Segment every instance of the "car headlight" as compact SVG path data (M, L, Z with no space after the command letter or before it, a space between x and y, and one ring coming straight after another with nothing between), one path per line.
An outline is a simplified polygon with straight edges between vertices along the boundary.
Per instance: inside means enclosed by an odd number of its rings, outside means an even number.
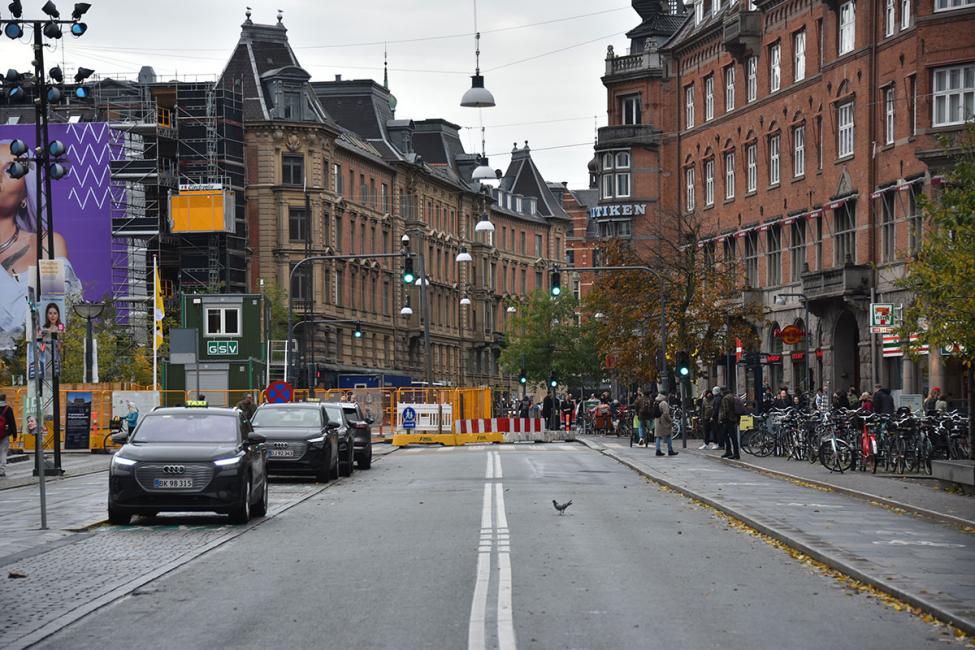
M220 467L229 467L237 465L241 460L242 456L235 456L235 457L220 459L214 461L215 464Z
M309 445L319 445L324 444L326 437L327 436L323 435L318 437L313 438L306 441Z
M129 467L133 466L138 462L135 460L129 459L121 456L116 453L112 458L112 465L123 467Z

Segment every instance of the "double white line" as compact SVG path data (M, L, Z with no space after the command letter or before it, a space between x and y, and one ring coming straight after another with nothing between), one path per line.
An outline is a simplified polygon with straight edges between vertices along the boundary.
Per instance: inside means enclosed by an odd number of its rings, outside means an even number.
M511 566L510 555L510 540L504 502L500 453L490 450L487 460L486 481L484 487L476 579L469 624L468 650L485 650L487 633L487 605L491 580L493 554L497 551L498 573L496 618L497 626L497 649L502 650L516 650L516 643L513 623Z

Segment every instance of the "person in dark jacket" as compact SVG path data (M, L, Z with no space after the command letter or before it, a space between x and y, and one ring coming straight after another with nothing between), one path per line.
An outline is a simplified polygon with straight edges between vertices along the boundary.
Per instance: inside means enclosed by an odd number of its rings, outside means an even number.
M724 430L725 440L725 453L722 458L740 459L740 452L738 436L738 425L740 417L736 412L736 403L737 399L731 390L725 388L719 407L719 418L722 424Z
M850 406L846 391L838 390L833 394L832 401L832 405L833 409L848 409Z
M894 401L889 389L884 387L880 384L874 384L875 391L873 395L873 409L875 413L882 414L893 415L895 411Z
M783 388L779 391L778 396L773 400L771 405L773 409L780 409L780 410L789 408L793 406L793 400L789 395L787 389Z
M711 412L712 432L712 437L714 441L715 448L724 448L726 436L725 438L724 426L720 418L720 406L722 399L722 387L715 386L712 390L711 398L712 400Z

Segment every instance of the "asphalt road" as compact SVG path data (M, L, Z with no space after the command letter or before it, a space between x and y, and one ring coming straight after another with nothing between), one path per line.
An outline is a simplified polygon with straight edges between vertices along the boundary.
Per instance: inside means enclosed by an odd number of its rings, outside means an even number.
M615 648L941 648L956 645L943 630L848 589L751 536L741 533L681 496L658 489L614 461L579 445L536 445L400 451L315 496L47 639L40 648L128 648L148 645L178 648ZM555 512L551 499L574 501L563 517Z

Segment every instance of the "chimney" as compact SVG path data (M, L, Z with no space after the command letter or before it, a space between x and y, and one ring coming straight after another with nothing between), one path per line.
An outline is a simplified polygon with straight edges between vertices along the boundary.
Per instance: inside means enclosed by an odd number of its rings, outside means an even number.
M337 82L341 82L342 80L342 75L340 74L336 74L335 77L335 81Z

